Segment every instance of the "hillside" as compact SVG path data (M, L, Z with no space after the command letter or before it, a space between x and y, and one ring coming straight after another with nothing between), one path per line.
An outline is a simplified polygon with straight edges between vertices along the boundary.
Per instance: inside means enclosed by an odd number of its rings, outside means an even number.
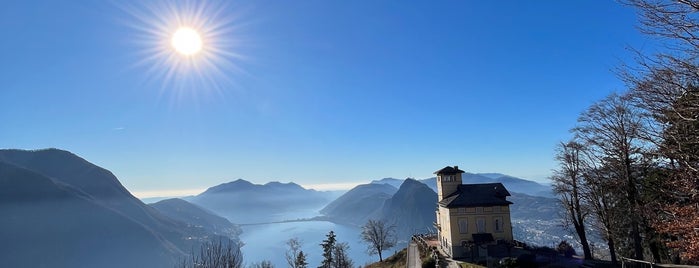
M112 173L69 152L56 149L34 151L12 150L0 150L0 188L2 192L0 206L0 236L5 241L13 241L10 249L0 252L3 264L16 263L7 267L28 266L77 267L170 267L204 239L209 239L213 235L168 217L137 199L126 190ZM27 261L37 265L26 265Z
M242 231L239 227L226 219L198 206L178 198L173 198L160 201L149 205L172 219L182 222L195 229L201 229L202 233L206 233L224 236L237 240Z

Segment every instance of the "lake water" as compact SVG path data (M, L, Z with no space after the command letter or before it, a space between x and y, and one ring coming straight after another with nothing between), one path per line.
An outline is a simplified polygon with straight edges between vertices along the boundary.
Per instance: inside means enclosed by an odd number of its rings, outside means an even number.
M288 267L284 255L287 249L285 242L294 237L301 239L303 252L308 255L307 259L308 267L318 267L322 259L322 249L320 245L330 230L335 231L337 242L347 242L349 246L349 255L357 267L378 261L378 255L369 256L366 252L367 246L361 240L360 236L361 230L355 227L337 224L325 221L306 221L304 222L292 222L242 226L243 232L241 239L245 244L242 249L244 260L247 265L265 260L271 261L276 268ZM392 255L398 248L394 248L384 252L385 257Z

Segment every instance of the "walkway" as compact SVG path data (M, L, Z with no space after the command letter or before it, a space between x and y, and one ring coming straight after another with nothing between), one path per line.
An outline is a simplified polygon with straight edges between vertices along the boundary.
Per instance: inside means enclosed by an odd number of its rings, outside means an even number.
M420 255L417 244L413 241L411 240L407 250L407 268L421 268L421 264Z

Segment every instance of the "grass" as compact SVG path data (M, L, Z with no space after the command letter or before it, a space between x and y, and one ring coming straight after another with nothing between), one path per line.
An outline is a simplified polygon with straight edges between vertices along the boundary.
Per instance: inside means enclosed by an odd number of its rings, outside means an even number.
M402 250L391 256L387 258L382 262L375 262L364 267L366 268L404 268L406 267L407 259L406 252L407 254L407 249L402 249Z
M476 264L465 262L458 262L461 268L484 268L484 266L481 266Z

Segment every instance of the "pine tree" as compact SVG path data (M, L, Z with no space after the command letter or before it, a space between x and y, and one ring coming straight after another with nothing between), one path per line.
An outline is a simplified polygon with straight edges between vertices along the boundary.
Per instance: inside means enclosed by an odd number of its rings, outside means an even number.
M304 251L300 251L297 256L295 263L295 267L298 268L307 268L308 263L307 263L306 259L306 255L302 252Z
M318 268L333 268L334 252L336 240L336 236L334 233L334 231L330 231L326 236L327 237L320 245L322 246L323 250L323 260L320 267Z

